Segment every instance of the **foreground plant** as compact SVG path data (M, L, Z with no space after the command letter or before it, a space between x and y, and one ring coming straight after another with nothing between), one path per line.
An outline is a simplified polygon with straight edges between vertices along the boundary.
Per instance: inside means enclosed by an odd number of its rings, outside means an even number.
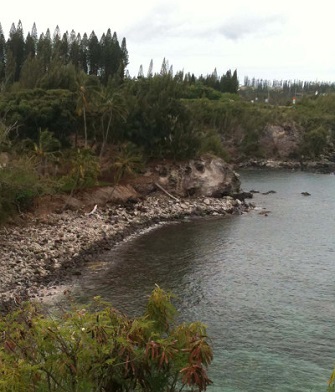
M328 382L328 392L335 392L335 369L334 369Z
M86 308L75 307L71 310L62 310L58 316L45 315L40 305L33 303L26 303L18 310L0 319L1 344L0 353L0 391L170 391L180 391L187 385L197 391L204 391L211 382L207 375L207 366L211 363L213 356L204 325L198 322L178 325L174 324L176 311L171 302L171 295L165 292L157 286L151 294L144 314L138 318L130 319L97 298Z

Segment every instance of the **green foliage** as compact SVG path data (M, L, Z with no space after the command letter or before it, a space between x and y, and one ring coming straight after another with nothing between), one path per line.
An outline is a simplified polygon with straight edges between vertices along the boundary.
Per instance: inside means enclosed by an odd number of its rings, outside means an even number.
M317 129L313 129L310 131L304 134L303 142L301 148L301 153L306 156L310 157L315 158L319 157L324 151L327 146L328 132L322 127L318 127Z
M70 310L64 310L56 315L45 315L39 304L26 303L18 310L0 319L1 344L0 349L0 391L21 391L26 390L37 391L141 391L146 392L181 391L185 385L203 392L210 383L206 370L213 357L212 350L208 342L205 326L199 322L187 324L175 325L176 312L171 302L171 295L163 291L157 286L150 296L146 310L142 316L132 319L123 315L106 303L97 298L87 307L74 307Z
M118 150L112 160L111 168L115 173L114 179L117 184L123 177L133 175L143 169L144 165L144 158L141 150L137 146L132 143L125 143L118 146Z
M35 142L29 139L24 140L22 144L26 150L24 152L30 156L34 162L38 171L42 175L46 175L50 174L51 164L57 164L61 153L60 149L61 145L60 141L49 131L47 129L43 130L39 129L38 132L38 138Z
M328 382L328 392L334 392L335 390L335 368L332 373Z
M199 154L201 155L206 154L212 154L223 159L227 162L229 162L230 158L230 156L228 152L224 147L223 143L219 134L214 130L207 130L203 135L201 139L201 145L199 150Z
M230 157L225 152L223 148L233 147L238 149L240 153L246 156L257 156L259 157L263 155L259 145L259 140L267 124L270 123L275 124L280 122L280 115L274 110L268 107L231 99L232 94L225 94L220 101L211 101L207 99L188 100L184 100L191 113L194 122L204 132L204 142L202 146L206 148L212 149L212 152L226 159ZM219 139L222 141L221 144L222 148L220 148Z
M0 167L0 221L6 220L9 216L30 206L34 198L37 196L47 192L48 188L45 182L42 182L39 178L36 168L31 159L26 157L22 157L16 160L12 160L4 167Z
M7 123L11 124L18 123L19 135L22 138L38 139L38 129L48 129L58 139L63 143L66 143L69 134L75 131L76 122L75 117L75 101L73 93L67 90L51 90L34 89L30 90L21 90L15 93L11 93L0 95L0 116L6 117Z
M126 135L128 139L138 145L143 147L147 156L157 158L168 157L176 159L182 159L191 157L195 155L199 146L199 135L192 123L189 111L179 98L182 86L168 74L162 76L158 75L147 79L141 79L133 83L128 84L128 93L131 98L129 102L130 107L128 111L129 113L127 124Z
M72 192L76 189L82 189L86 187L90 187L96 185L98 181L98 176L100 172L100 168L98 158L91 150L86 148L71 150L68 155L69 165L69 174L66 175L59 180L59 190L64 191L72 191Z

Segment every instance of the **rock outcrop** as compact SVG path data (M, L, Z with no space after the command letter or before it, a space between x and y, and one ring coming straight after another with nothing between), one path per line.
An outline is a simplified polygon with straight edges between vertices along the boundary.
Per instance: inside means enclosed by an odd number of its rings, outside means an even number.
M267 156L272 157L276 157L280 160L289 158L295 155L298 149L301 142L301 137L302 132L297 127L292 124L285 124L281 125L268 125L265 129L264 133L260 140L260 144L261 148L265 151Z
M207 157L176 164L159 164L155 169L158 174L157 182L171 193L177 196L182 197L192 196L199 197L201 196L219 198L232 195L240 192L240 182L238 174L234 172L231 166L219 158Z

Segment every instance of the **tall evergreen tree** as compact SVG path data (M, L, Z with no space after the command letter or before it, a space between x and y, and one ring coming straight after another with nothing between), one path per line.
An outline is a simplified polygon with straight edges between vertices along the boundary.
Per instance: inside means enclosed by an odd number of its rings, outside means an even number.
M123 72L124 72L129 63L129 56L127 48L126 39L124 36L121 43L121 52L122 58Z
M101 56L101 48L97 37L94 31L91 32L88 42L88 70L90 75L98 75L100 70Z
M113 43L112 47L112 51L111 60L112 60L111 65L111 76L113 76L117 74L117 73L121 73L123 68L123 56L121 48L117 37L117 33L115 32L114 31L112 38L112 43Z
M0 22L0 82L1 84L4 80L5 76L6 56L6 43L2 27Z
M33 38L30 33L28 33L25 42L25 59L35 57L36 53L36 44Z
M76 35L75 31L73 29L70 34L69 41L69 60L76 68L77 69L81 68L81 63L80 59L82 57L80 56L81 52L80 43L81 45L81 38L80 34Z
M32 27L31 34L32 37L35 43L37 44L38 36L37 32L37 28L35 22L34 22Z
M234 70L231 81L231 93L236 94L238 93L239 86L239 82L237 74L237 70L235 68L235 72Z
M59 50L59 56L62 61L64 64L68 64L69 60L69 38L68 31L66 31L63 35L60 43Z
M153 76L153 60L151 59L148 70L147 75L148 78L152 78Z
M18 81L20 76L20 72L25 58L25 43L23 33L23 29L22 24L20 19L16 28L13 23L10 31L9 38L7 41L7 56L10 52L15 64L15 68L13 76L13 81Z
M48 70L50 63L52 55L52 45L50 31L48 28L46 32L41 34L37 44L37 48L38 58L41 60L43 67L45 73Z
M164 56L162 63L160 73L161 76L164 76L168 74L168 67L169 69L168 60L167 62Z
M80 67L87 75L89 71L89 58L88 51L89 41L88 37L86 33L85 32L81 40L80 34L78 34L77 39L78 42L80 46Z
M61 34L59 26L57 25L55 29L53 34L52 47L52 58L58 58L60 54L61 48L60 50L61 44Z
M143 78L144 78L143 65L141 64L139 68L138 74L137 77L138 79Z

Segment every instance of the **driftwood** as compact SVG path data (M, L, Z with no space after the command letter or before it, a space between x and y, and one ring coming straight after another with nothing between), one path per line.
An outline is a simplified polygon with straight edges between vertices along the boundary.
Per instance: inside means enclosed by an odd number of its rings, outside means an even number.
M179 199L170 194L169 192L165 190L162 186L155 182L155 186L165 193L168 196L172 199L176 201L177 202L179 202Z

